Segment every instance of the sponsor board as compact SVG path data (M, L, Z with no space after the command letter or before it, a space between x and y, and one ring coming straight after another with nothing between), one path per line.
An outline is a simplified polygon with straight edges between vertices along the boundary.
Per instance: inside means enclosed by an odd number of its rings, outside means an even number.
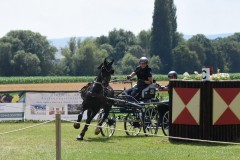
M61 114L61 118L64 119L72 120L76 120L81 108L82 100L80 93L76 92L50 92L52 93L46 92L28 92L27 91L26 96L25 118L25 119L30 120L50 120L55 119L55 114ZM83 119L86 119L86 114L84 114Z

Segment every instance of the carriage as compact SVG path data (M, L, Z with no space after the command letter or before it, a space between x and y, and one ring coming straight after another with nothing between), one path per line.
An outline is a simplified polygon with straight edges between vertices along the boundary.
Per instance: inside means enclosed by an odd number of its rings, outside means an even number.
M144 89L143 89L140 95L136 99L128 94L132 88L125 90L114 90L114 98L107 98L114 101L113 106L111 110L107 119L105 120L100 129L102 136L112 137L116 129L116 123L119 121L123 121L124 125L124 129L126 134L132 136L136 136L143 130L146 136L152 135L156 135L160 128L164 135L168 135L169 112L168 105L168 100L162 101L160 97L161 86L155 82ZM96 120L100 121L105 114L103 109L101 109Z
M168 103L160 102L156 95L157 90L160 88L156 82L150 85L143 89L141 93L137 99L133 97L129 96L130 90L113 90L109 83L114 70L112 67L114 60L109 62L106 58L104 61L98 68L100 70L94 82L90 83L84 87L80 90L83 101L80 110L77 121L72 125L76 129L80 129L80 123L82 119L84 111L88 110L87 111L87 116L86 123L82 130L76 139L78 140L82 140L93 118L98 114L98 125L95 130L96 135L100 133L104 136L110 137L114 134L116 127L116 122L120 114L124 114L124 126L127 135L138 135L142 128L146 135L156 135L159 129L162 128L164 134L167 135L168 131L168 114L169 116L168 107ZM164 114L161 110L162 108L168 108L164 109Z

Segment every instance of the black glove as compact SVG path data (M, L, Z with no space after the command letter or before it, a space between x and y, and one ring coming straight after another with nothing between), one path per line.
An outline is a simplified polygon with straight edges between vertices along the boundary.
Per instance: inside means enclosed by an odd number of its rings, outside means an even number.
M127 80L131 79L131 76L129 74L127 77Z

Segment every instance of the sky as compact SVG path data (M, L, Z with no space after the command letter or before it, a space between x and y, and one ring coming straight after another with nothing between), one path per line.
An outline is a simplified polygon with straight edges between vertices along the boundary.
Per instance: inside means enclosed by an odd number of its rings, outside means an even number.
M12 30L30 30L34 32L38 32L49 39L72 37L86 37L91 36L95 37L103 35L106 35L115 28L130 31L137 35L142 30L147 30L151 29L152 23L152 18L154 7L154 0L0 0L0 37L2 37ZM177 10L177 20L178 26L177 31L187 35L203 34L207 35L240 32L240 0L174 0Z

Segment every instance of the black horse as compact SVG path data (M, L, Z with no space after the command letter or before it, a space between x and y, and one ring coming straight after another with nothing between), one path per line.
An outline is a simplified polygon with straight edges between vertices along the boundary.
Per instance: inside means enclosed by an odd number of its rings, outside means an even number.
M107 97L113 97L114 93L113 89L109 86L109 82L111 78L111 76L114 72L112 65L114 61L108 62L105 58L104 62L97 68L100 70L98 75L93 83L90 83L86 86L81 89L81 95L83 99L82 107L81 108L80 113L78 116L77 122L81 122L84 111L87 110L87 115L86 124L83 129L79 136L78 135L77 140L83 140L85 133L88 129L88 127L92 120L95 116L100 110L102 107L104 110L104 114L105 112L103 119L97 125L101 126L105 119L108 117L110 109L112 108L112 102L108 100L107 101ZM80 123L74 123L74 125L73 125L75 129L79 129L80 127ZM98 126L95 131L96 135L100 133L100 130Z

